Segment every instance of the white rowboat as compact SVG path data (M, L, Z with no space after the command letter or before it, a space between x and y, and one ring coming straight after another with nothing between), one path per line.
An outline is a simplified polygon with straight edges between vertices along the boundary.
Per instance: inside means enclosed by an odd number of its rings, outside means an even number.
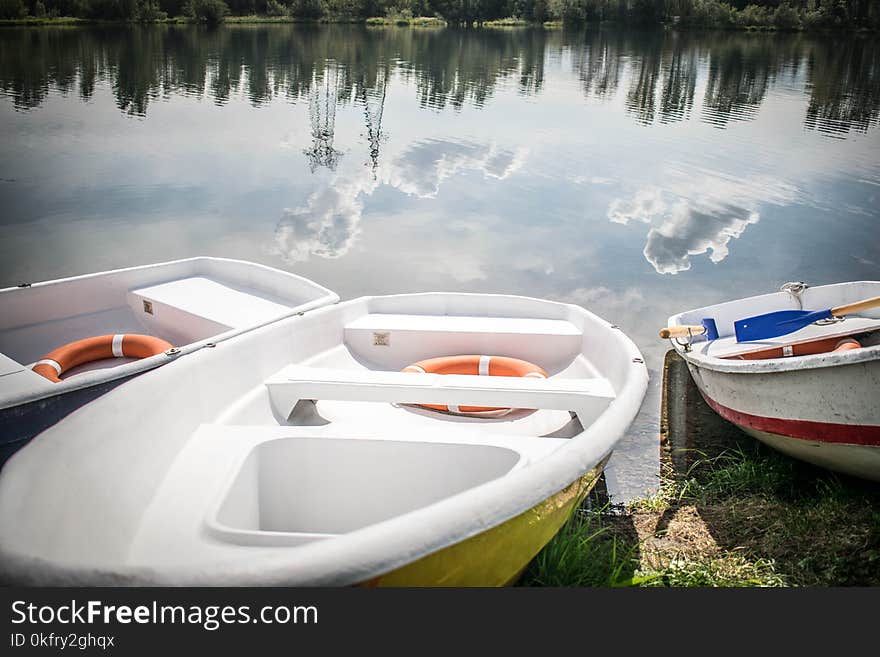
M616 327L578 306L513 296L431 293L355 299L268 324L130 380L60 421L15 454L0 473L0 578L26 584L225 585L497 585L513 582L580 503L640 408L646 389L648 374L637 347ZM416 360L453 354L503 355L539 364L549 378L401 373ZM411 406L430 403L515 408L501 417L468 417Z
M66 278L0 289L0 463L31 437L126 378L170 362L176 358L282 318L338 301L338 295L304 278L259 264L227 259L201 257ZM61 345L106 334L155 336L167 342L171 350L142 359L112 357L90 362L65 372L61 382L54 382L35 372L32 367Z
M738 300L683 312L669 318L669 326L698 325L705 319L714 319L719 337L710 341L704 337L672 341L677 351L683 356L704 399L716 412L762 442L789 455L834 470L880 482L880 308L865 310L839 321L813 324L793 333L757 342L736 342L733 321L779 310L821 309L843 305L880 295L880 281L860 281L813 287L786 285L781 292ZM835 345L853 339L859 343L842 346L847 349L835 351Z

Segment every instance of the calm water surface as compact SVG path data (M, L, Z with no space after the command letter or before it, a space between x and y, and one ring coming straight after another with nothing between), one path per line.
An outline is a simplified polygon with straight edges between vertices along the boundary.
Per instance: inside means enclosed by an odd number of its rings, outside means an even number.
M303 274L337 291L343 297L429 290L504 292L580 303L624 328L646 354L654 382L642 414L611 463L608 485L621 501L656 485L659 366L666 348L655 332L674 311L772 290L790 279L817 284L880 277L880 48L870 39L717 33L380 30L355 27L241 26L209 31L191 27L87 29L0 28L0 286L201 254L248 259Z

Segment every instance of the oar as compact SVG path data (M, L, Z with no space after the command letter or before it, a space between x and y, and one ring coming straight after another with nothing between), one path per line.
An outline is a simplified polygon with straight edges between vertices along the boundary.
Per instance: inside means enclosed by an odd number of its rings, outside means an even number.
M817 321L845 315L880 306L880 296L853 303L818 311L790 310L778 311L735 321L734 325L737 342L756 341L789 334Z
M673 338L682 338L694 336L705 335L710 340L714 340L718 338L718 333L714 319L710 318L703 318L700 325L682 325L662 328L659 332L659 336L664 339Z

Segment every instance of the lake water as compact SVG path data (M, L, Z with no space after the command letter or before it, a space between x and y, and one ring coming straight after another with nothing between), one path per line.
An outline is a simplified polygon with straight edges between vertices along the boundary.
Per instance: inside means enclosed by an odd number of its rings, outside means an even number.
M642 348L654 379L645 408L608 468L609 487L620 502L656 486L660 365L667 346L655 336L670 314L683 309L774 290L790 279L817 284L880 277L880 46L870 38L675 32L379 29L282 25L225 27L213 31L197 28L0 28L0 286L202 254L247 259L298 272L335 290L343 297L428 290L502 292L579 303L621 326Z

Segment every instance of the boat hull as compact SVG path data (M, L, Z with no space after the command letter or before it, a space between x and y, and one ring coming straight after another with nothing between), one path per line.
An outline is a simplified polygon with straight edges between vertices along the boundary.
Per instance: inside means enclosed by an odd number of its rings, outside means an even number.
M737 425L742 430L770 447L797 459L832 470L875 481L880 481L880 448L874 446L841 444L831 445L822 442L796 438L755 430L743 425Z
M781 369L764 372L741 372L719 371L688 361L689 369L704 399L717 413L757 439L786 454L820 466L863 478L880 481L880 408L876 396L880 381L880 360L870 360L851 364L828 367Z
M52 426L78 408L87 404L132 378L132 376L120 378L101 383L85 388L73 390L65 394L45 398L6 408L0 408L0 468L17 451L26 445L33 438L41 432Z
M606 460L562 490L523 513L491 529L419 559L398 569L364 582L363 586L473 586L488 587L509 585L515 583L529 563L558 532L596 483Z

